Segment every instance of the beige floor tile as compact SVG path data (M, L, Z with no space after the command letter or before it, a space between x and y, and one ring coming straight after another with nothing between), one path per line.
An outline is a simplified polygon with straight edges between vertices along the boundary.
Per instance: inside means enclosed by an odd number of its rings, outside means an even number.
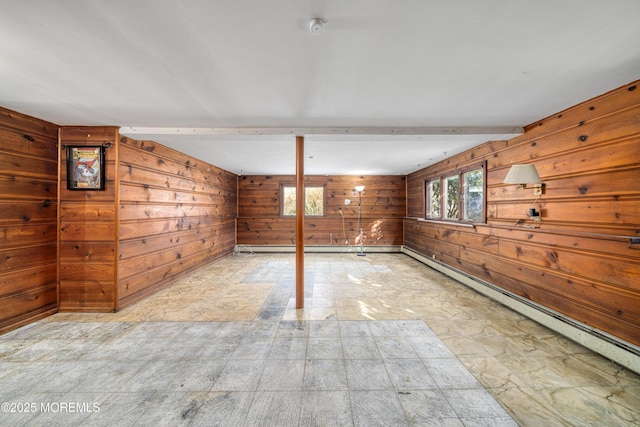
M205 322L263 322L267 327L275 315L277 320L301 321L300 325L313 325L320 321L403 320L422 319L458 359L522 426L559 425L640 425L640 376L618 366L571 341L402 254L369 254L365 257L357 257L352 254L305 254L305 267L316 278L309 287L304 309L295 309L295 295L289 295L294 283L283 287L283 280L294 280L295 255L291 254L261 254L252 256L232 256L219 261L136 304L117 313L86 314L82 313L58 313L42 322L160 322L164 321Z

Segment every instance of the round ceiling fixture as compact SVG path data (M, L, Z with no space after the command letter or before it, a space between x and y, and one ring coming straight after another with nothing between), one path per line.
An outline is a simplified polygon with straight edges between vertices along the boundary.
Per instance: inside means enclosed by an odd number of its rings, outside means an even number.
M310 21L309 28L310 32L315 35L319 35L323 33L325 28L326 22L319 18L315 18Z

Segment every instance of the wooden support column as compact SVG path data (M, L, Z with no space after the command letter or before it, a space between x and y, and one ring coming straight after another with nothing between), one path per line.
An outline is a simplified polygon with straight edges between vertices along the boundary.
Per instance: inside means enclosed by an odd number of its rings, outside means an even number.
M305 207L304 198L305 194L304 187L304 136L296 136L296 239L296 308L304 308L304 221Z

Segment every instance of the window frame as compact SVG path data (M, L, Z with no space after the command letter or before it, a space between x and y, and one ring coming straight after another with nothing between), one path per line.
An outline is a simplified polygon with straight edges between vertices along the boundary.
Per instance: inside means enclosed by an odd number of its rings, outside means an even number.
M318 218L325 217L326 215L327 200L326 193L326 184L321 185L304 185L305 195L305 217L314 218ZM322 188L322 215L310 215L306 213L307 208L306 201L307 189L314 189L317 188ZM286 218L295 218L296 214L285 214L285 189L289 188L296 189L296 185L280 184L280 216ZM297 192L293 194L297 195Z
M442 219L442 179L431 179L429 180L425 180L424 186L425 188L425 194L424 198L425 200L424 217L431 219ZM431 191L433 186L432 185L433 183L437 183L440 185L438 197L438 216L431 215L432 211L432 196L433 192Z
M424 210L423 215L426 220L440 221L456 223L487 223L487 174L486 161L461 168L448 170L442 172L424 179ZM476 171L482 170L482 200L481 204L482 212L479 220L465 219L466 214L465 209L465 174ZM446 185L448 179L456 176L458 180L457 209L457 218L446 218L447 198ZM440 182L439 207L439 216L431 216L431 190L433 182Z

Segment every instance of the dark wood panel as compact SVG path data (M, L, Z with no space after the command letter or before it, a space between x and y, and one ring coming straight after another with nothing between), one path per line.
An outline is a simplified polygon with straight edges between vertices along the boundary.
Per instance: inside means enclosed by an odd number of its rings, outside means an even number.
M43 222L54 222L57 220L56 203L49 201L39 201L31 202L20 200L14 200L13 202L7 201L0 201L0 223L20 223Z
M210 182L218 185L225 184L227 188L233 188L233 183L236 178L234 175L193 158L177 155L178 158L169 157L170 152L161 153L159 149L160 145L155 144L156 149L152 152L138 149L138 150L129 149L126 145L122 147L123 152L122 167L127 168L131 167L155 171L160 174L171 175L194 181L194 183L201 182ZM179 160L180 156L184 160Z
M282 218L271 219L267 218L238 218L238 242L252 240L257 244L272 245L293 244L295 236L295 220ZM343 245L346 239L350 244L359 244L359 226L357 221L345 221L344 231L340 220L324 221L318 223L305 220L304 228L305 232L305 244L322 245ZM396 220L368 221L365 218L363 230L365 245L402 245L402 220Z
M235 230L235 221L228 221L224 223L214 225L210 227L203 227L194 231L188 230L172 233L166 233L154 236L144 236L137 239L121 240L119 247L119 259L122 260L156 252L167 248L171 248L176 245L189 243L195 241L217 239L224 235L227 238L233 234Z
M195 233L199 229L203 227L209 227L217 224L221 224L221 219L210 217L196 217L190 218L174 217L165 219L149 219L144 221L120 222L119 233L121 241L143 238L146 236L153 236L166 233L170 233L180 231L190 231ZM232 221L227 219L225 221Z
M606 116L614 112L634 107L640 105L640 92L637 81L610 91L598 97L583 102L564 111L557 113L526 126L526 133L518 138L527 139L535 138L540 135L548 135L571 126L579 127L582 123L595 119Z
M618 337L633 343L637 338L640 329L634 320L628 321L622 317L623 312L618 310L611 314L604 311L597 306L590 306L582 304L574 299L568 298L564 295L553 292L514 278L511 270L503 274L483 268L474 263L457 262L456 267L473 275L488 281L501 283L503 288L546 307L553 307L555 310L586 324L604 330L615 328ZM546 275L538 271L542 284L546 281ZM592 295L588 300L593 301ZM613 306L617 304L612 301ZM572 294L577 293L572 290Z
M407 179L408 215L419 217L423 215L424 193L422 188L425 177L483 160L487 160L487 194L488 224L480 224L466 231L443 222L405 220L404 241L405 246L529 299L636 345L640 344L640 251L629 247L629 238L640 236L640 187L637 183L640 176L640 90L628 90L639 82L635 82L533 124L521 135L503 146L486 144L409 175ZM510 165L521 162L534 162L546 187L540 200L536 200L530 188L522 190L515 185L504 185L503 181ZM532 205L542 212L541 222L535 222L526 215ZM458 255L446 245L460 247Z
M154 141L146 140L136 140L125 137L121 137L121 144L122 148L131 147L136 149L140 152L152 153L157 156L166 158L172 161L192 168L196 168L206 173L206 180L210 180L222 186L226 185L233 187L237 180L237 176L214 165L205 162L165 146ZM132 160L125 156L123 159L124 163Z
M629 158L637 158L640 154L640 137L634 137L589 147L584 147L577 150L547 158L538 160L535 163L537 169L544 182L548 179L555 182L556 187L570 185L565 179L576 179L590 173L597 175L596 181L607 180L602 175L606 175L619 169L634 169L629 163ZM492 170L489 174L488 181L489 185L501 185L509 169L508 167ZM518 186L510 186L511 188L500 189L504 195L510 195L517 196L525 192L514 192ZM552 196L559 196L548 189L546 193ZM531 194L530 190L525 194ZM625 191L624 187L619 190Z
M514 221L528 219L529 208L534 207L541 212L541 227L545 222L556 221L570 221L576 224L584 223L591 224L598 223L610 225L615 224L626 226L630 229L640 227L640 195L632 197L617 197L614 195L607 197L592 198L587 200L576 200L566 199L554 201L544 200L539 202L505 203L488 203L488 217L498 219L505 219Z
M0 272L0 287L5 295L23 292L33 288L41 288L52 284L56 286L57 274L57 265L54 259L50 259L48 264L39 264L35 266L16 268L9 271Z
M36 179L19 176L19 171L15 171L14 175L6 176L0 175L0 200L16 201L29 200L38 200L48 204L53 204L57 203L57 179Z
M74 262L70 261L61 264L59 268L59 274L60 280L75 281L84 281L101 280L105 281L114 276L115 263L112 261L101 262L103 261L89 262Z
M0 128L4 131L14 132L19 135L23 135L34 138L38 136L44 137L55 141L57 139L58 129L58 125L36 118L0 107ZM56 152L54 148L52 152Z
M65 241L60 244L60 255L61 261L73 263L73 262L96 261L107 261L114 262L115 258L115 245L113 241L95 242L83 240L79 241Z
M123 183L120 188L120 197L122 202L134 202L136 201L154 203L168 203L172 204L179 203L204 204L217 204L223 207L229 204L234 203L236 199L235 195L231 196L208 193L204 193L177 191L174 189L163 189L151 187L146 187L140 184L127 184Z
M24 292L17 293L3 296L0 300L0 305L3 309L0 313L0 328L5 330L10 329L11 325L16 323L20 324L23 319L35 316L44 312L50 312L55 310L57 297L56 283L51 283L44 286L30 289Z
M90 222L88 226L86 222L61 222L60 227L60 232L61 244L70 241L98 241L113 242L114 240L116 226L113 221L97 222Z
M57 172L57 160L49 158L40 158L33 156L28 156L0 150L0 173L6 175L16 174L23 177L46 180L56 176Z
M198 180L190 178L186 178L181 175L172 175L158 169L150 169L132 162L129 155L134 149L130 147L122 146L122 156L127 160L122 162L122 166L119 171L121 182L145 185L161 188L170 188L178 190L209 193L226 194L230 195L235 194L236 186L236 178L220 171L213 175L203 175L202 180ZM163 156L160 160L165 161ZM208 171L209 167L204 169Z
M57 310L56 296L57 282L56 258L57 226L57 153L56 143L58 127L50 123L12 111L0 108L0 334L53 313Z
M37 157L46 158L50 156L52 149L57 142L57 137L56 133L46 136L36 133L27 133L24 131L20 132L15 129L2 128L0 124L0 139L3 143L3 150Z
M116 208L113 202L99 202L91 203L89 207L87 207L86 203L72 202L67 201L67 202L61 205L60 210L61 218L69 222L111 222L115 221L115 216Z
M177 244L170 248L163 248L153 253L147 253L142 256L133 258L123 259L119 262L119 275L122 280L126 280L129 276L135 275L145 271L152 270L177 260L195 255L209 249L213 249L221 243L218 239L213 238L208 240L202 239L186 243ZM225 239L226 235L220 238Z
M530 230L516 227L508 227L486 226L478 225L476 228L477 232L483 235L490 235L500 240L510 239L514 241L524 241L530 243L536 243L550 247L561 247L594 252L594 256L598 256L599 253L627 257L640 256L635 254L634 249L630 249L628 243L628 239L612 236L584 233L577 234L570 231L562 233L550 231L543 229L534 232Z
M59 302L61 311L104 312L113 312L115 299L113 280L85 279L78 281L61 279L60 284L60 298Z
M13 247L22 246L52 242L56 243L57 235L57 228L55 223L17 223L13 225L0 225L0 247Z
M627 170L614 170L603 172L595 172L558 179L544 179L545 188L542 200L575 199L588 199L594 197L599 197L615 195L621 196L637 194L638 178L637 170L629 169ZM495 186L489 186L488 194L493 202L509 201L527 196L533 199L532 190L523 190L516 186L502 184L503 177Z
M0 273L31 266L46 265L56 258L56 242L50 242L44 245L22 246L4 249L0 249Z
M406 180L400 176L306 176L304 186L324 186L326 199L324 217L305 217L305 244L322 245L340 245L347 241L352 245L359 236L359 195L353 187L360 184L365 186L362 196L362 218L366 244L389 245L399 245L402 241L402 219L406 214ZM281 216L280 198L281 186L295 186L295 176L243 176L239 178L238 215L238 244L290 245L295 243L295 219ZM345 206L344 202L348 198L354 202L349 206Z
M460 233L457 242L461 247L463 249L472 249L489 253L498 253L499 249L499 239L495 236L478 234L476 233ZM453 243L456 243L456 240L449 240Z
M66 188L66 150L61 150L60 185L59 249L60 311L71 311L106 312L115 310L116 302L115 285L116 281L117 219L117 195L118 142L118 128L109 126L75 126L60 128L60 146L97 145L112 144L105 151L106 166L105 171L105 191L71 191Z
M131 221L152 219L171 218L202 217L210 216L220 218L231 217L236 216L224 204L199 204L201 205L180 203L172 204L160 204L140 203L132 204L128 202L120 204L119 218L122 222ZM235 206L235 203L227 203L230 205Z
M532 143L516 145L509 149L496 154L487 160L490 169L502 167L507 167L511 164L533 159L553 157L559 155L565 155L571 152L582 153L592 153L584 148L595 148L614 143L619 139L630 140L637 139L637 124L640 120L640 106L634 109L622 111L620 113L607 116L578 128L570 128L554 134L539 138ZM609 163L625 165L629 163L618 160L616 151L611 151L602 159L597 158L588 160L595 161L601 160L601 164L605 165ZM575 159L565 164L564 167L576 166L580 165L580 159ZM636 149L630 148L631 152L638 153L637 144ZM610 155L614 156L610 161L606 158ZM540 176L546 176L545 170ZM557 166L552 163L551 168Z
M214 166L151 141L138 141L121 137L120 188L119 220L118 227L119 243L118 309L123 308L168 285L188 272L195 270L221 257L232 253L235 245L235 218L237 214L237 176Z
M65 144L74 145L81 145L85 144L94 145L101 145L107 142L116 143L119 133L119 127L111 126L65 126L60 128L60 138Z
M633 290L640 291L640 266L634 258L624 258L600 254L595 257L593 253L572 250L556 247L552 247L524 242L515 242L507 240L499 240L499 254L504 257L516 260L542 268L560 271L574 278L618 285L620 287L627 287Z
M515 280L520 284L525 284L530 288L536 288L546 293L559 295L567 301L571 301L594 310L601 311L631 321L640 315L640 295L632 289L626 290L614 285L610 285L598 280L581 279L562 271L556 271L552 268L540 268L525 262L516 262L512 259L505 260L504 256L488 255L476 251L466 250L461 253L461 261L466 264L477 265L482 263L483 269L491 275L500 274Z

